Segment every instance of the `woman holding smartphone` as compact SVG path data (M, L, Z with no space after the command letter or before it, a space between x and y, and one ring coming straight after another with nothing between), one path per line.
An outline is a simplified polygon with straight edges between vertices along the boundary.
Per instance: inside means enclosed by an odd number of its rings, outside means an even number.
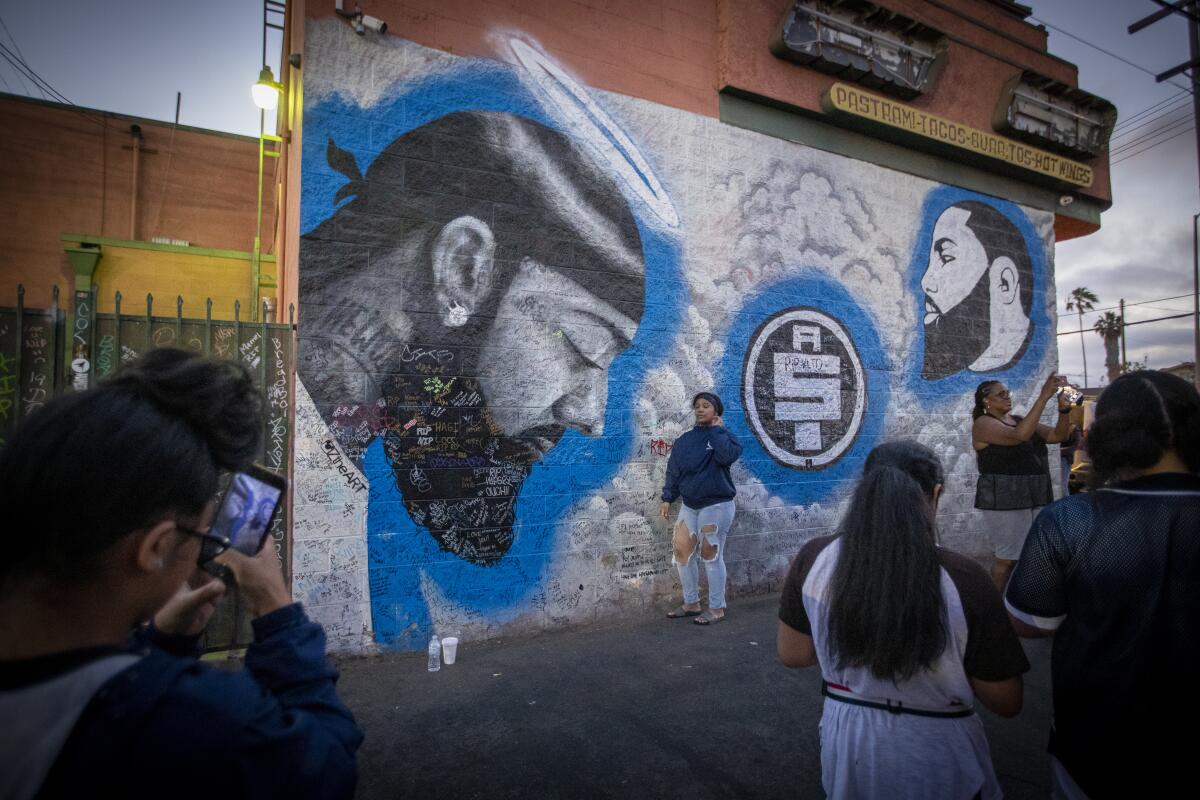
M972 438L979 471L974 507L982 511L985 530L989 532L994 556L991 575L996 588L1002 592L1020 555L1027 532L1041 508L1054 500L1046 444L1064 442L1069 434L1071 405L1067 397L1059 397L1057 425L1053 428L1039 422L1046 405L1067 383L1063 376L1050 374L1025 416L1012 414L1013 404L1010 390L999 380L983 381L976 389L974 399Z
M877 446L868 456L862 477L837 535L814 538L800 550L785 581L779 614L778 653L785 667L821 666L825 699L820 725L822 784L829 798L993 798L1001 797L982 723L972 707L976 698L996 714L1013 717L1022 708L1023 676L1029 665L986 572L971 559L940 548L936 543L935 516L944 481L942 465L931 450L913 441L896 441Z
M715 393L701 391L692 399L695 426L674 442L669 459L660 512L664 519L669 519L670 504L678 497L683 499L673 534L673 562L678 568L683 590L683 604L666 615L671 619L691 617L697 625L712 625L725 619L725 590L727 575L724 556L726 538L734 517L736 489L730 475L730 466L740 457L742 447L736 437L725 428L722 423L723 403ZM709 589L709 608L702 612L699 594L699 558L704 561Z

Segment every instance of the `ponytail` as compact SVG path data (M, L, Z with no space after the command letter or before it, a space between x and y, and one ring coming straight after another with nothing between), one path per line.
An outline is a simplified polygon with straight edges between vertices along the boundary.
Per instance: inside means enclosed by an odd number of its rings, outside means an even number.
M941 465L931 450L908 440L880 445L867 459L866 470L840 528L840 549L830 588L829 632L831 648L840 668L864 667L880 679L906 680L933 663L946 647L947 635L945 602L941 590L941 568L935 543L933 491L942 481Z

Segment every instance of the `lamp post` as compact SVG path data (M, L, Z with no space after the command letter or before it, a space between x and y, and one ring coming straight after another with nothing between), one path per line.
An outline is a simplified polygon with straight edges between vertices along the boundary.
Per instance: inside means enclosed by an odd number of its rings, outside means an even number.
M1194 307L1193 322L1194 347L1193 360L1193 370L1194 384L1200 391L1200 237L1197 230L1197 222L1200 218L1200 213L1193 214L1193 303Z
M276 109L284 86L274 80L273 74L269 66L264 65L255 84L250 88L254 102L260 109L260 123L257 195L256 228L254 237L251 267L251 283L252 319L257 321L261 312L261 301L259 297L261 278L261 239L264 160L266 156L278 157L279 151L270 152L265 149L265 141L269 138L273 141L281 141L280 137L265 134L265 111Z

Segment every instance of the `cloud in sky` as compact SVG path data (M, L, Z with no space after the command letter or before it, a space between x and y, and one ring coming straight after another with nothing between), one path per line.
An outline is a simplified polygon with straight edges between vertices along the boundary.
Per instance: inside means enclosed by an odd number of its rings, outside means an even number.
M1163 144L1115 164L1112 169L1113 206L1102 215L1100 232L1059 244L1056 249L1056 276L1059 298L1059 331L1078 329L1078 317L1062 310L1068 292L1078 286L1087 286L1099 296L1098 309L1116 305L1122 297L1131 303L1192 292L1192 214L1199 210L1195 135L1190 132L1169 140L1192 123L1186 122L1117 154L1115 161L1162 140ZM1135 35L1126 34L1127 25L1160 8L1149 0L1026 0L1036 19L1061 29L1157 73L1188 59L1187 29L1181 20L1167 19ZM1143 110L1178 93L1177 87L1156 83L1153 77L1052 29L1049 33L1049 51L1079 66L1079 86L1111 101L1119 110L1114 149L1189 116L1190 103L1163 105L1169 113L1155 120L1156 111L1120 126ZM1131 326L1126 331L1128 357L1140 359L1148 353L1150 367L1166 367L1193 358L1190 319ZM1094 384L1103 372L1103 342L1090 328L1099 314L1084 315L1088 376ZM1126 317L1131 322L1190 311L1191 303L1186 299L1129 307ZM1061 370L1075 380L1083 379L1078 334L1059 337Z

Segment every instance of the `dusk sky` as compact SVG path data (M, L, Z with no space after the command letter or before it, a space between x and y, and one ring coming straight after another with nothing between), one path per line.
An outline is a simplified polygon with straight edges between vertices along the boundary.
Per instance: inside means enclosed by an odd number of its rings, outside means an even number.
M1099 295L1099 308L1115 307L1121 297L1129 304L1129 323L1192 311L1191 298L1162 299L1192 293L1192 214L1200 210L1197 148L1185 75L1175 78L1172 85L1155 83L1153 76L1095 48L1101 48L1155 74L1189 59L1186 28L1181 18L1166 19L1135 35L1126 34L1127 25L1160 7L1150 0L1023 0L1035 10L1031 21L1050 28L1050 52L1079 66L1079 87L1112 101L1120 113L1112 147L1114 204L1103 216L1099 233L1057 245L1056 259L1061 331L1078 330L1079 318L1062 310L1065 297L1072 288L1085 285ZM258 0L0 0L0 43L23 59L58 92L77 105L169 121L174 117L176 91L182 92L180 123L256 136L260 118L248 92L261 67L262 3ZM1161 368L1192 359L1192 321L1188 318L1128 327L1128 357ZM1061 368L1075 382L1083 381L1079 335L1059 336ZM1085 315L1088 375L1095 386L1104 372L1102 340L1089 329L1097 314ZM8 62L0 59L0 91L41 96ZM278 74L278 34L268 44L269 59Z

